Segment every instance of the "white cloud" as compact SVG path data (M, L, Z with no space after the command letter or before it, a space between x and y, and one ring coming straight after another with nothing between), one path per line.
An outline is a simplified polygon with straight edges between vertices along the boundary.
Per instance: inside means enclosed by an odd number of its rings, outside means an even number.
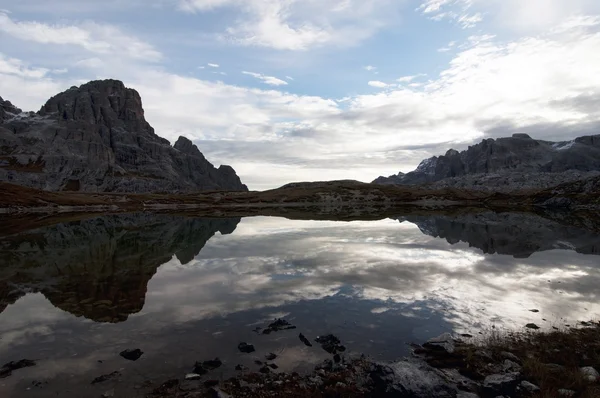
M246 71L242 71L242 74L248 75L258 79L262 81L264 83L268 85L277 86L287 85L289 84L285 81L280 79L272 76L266 76L262 74L258 73L250 72Z
M221 66L218 64L212 63L208 63L207 65L212 68L218 68Z
M98 56L99 60L83 56L77 68L88 68L89 76L118 78L141 93L148 120L160 135L172 140L183 134L197 140L208 159L216 163L230 163L252 187L268 188L288 179L309 179L352 178L364 180L412 169L422 158L445 152L449 146L465 146L485 136L509 135L516 131L534 129L533 137L549 139L569 139L592 125L600 126L600 25L598 19L580 18L567 21L549 32L506 42L483 33L456 47L457 52L441 75L419 80L408 76L400 77L402 86L373 81L378 90L371 94L356 95L339 100L243 87L182 76L160 70L151 64L121 64L119 58ZM47 67L42 63L27 63L5 56L0 59L0 91L4 97L26 110L37 109L48 97L79 82L66 75L55 75L47 71L74 66L69 64ZM248 71L247 75L266 82L272 77ZM273 170L273 175L264 174L265 169Z
M293 80L295 79L289 76L285 76L285 78L291 81L295 81Z
M394 2L387 0L373 0L366 2L359 0L179 0L179 8L188 12L209 12L215 9L226 7L242 15L235 24L226 28L223 37L237 44L272 48L280 50L304 50L329 44L344 45L354 45L371 36L393 19Z
M368 84L369 86L379 88L386 88L390 86L389 84L379 81L369 81Z
M93 53L109 55L119 54L119 56L140 59L147 61L159 61L163 55L150 45L132 36L125 33L118 28L110 25L87 22L78 26L68 25L54 25L33 21L21 22L11 19L8 14L0 12L0 31L19 40L62 46L69 45L75 45Z
M418 75L414 75L404 76L402 77L397 79L398 82L403 83L409 83L418 78L426 76L426 74L416 74Z
M454 21L464 28L470 28L476 26L486 18L495 24L521 31L539 31L549 29L567 18L579 15L600 12L600 3L595 0L573 0L569 1L559 0L529 0L525 1L519 0L424 0L418 10L433 20L449 19Z
M364 67L365 70L370 71L375 71L377 68L376 67L371 65L368 65Z

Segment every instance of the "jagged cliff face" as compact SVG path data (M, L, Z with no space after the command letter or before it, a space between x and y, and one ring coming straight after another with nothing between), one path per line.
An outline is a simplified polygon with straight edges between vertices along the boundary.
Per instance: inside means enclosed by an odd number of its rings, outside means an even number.
M408 185L441 182L435 187L454 186L464 188L474 188L478 185L500 188L504 186L511 188L543 188L591 176L600 171L600 135L581 137L569 142L555 142L535 140L525 134L516 134L509 138L486 139L462 152L450 149L445 155L424 160L413 172L386 177L380 177L372 182L380 184L393 184ZM519 181L519 176L527 176L526 181Z
M8 306L29 292L42 292L51 303L62 310L100 322L121 322L143 309L148 283L159 267L175 255L184 265L196 256L215 233L231 234L241 219L197 219L139 213L99 217L87 220L60 224L27 232L18 236L6 237L0 241L0 282L0 313Z
M0 101L0 180L40 189L56 191L62 190L94 192L186 192L204 190L247 190L231 167L225 166L216 169L188 139L181 136L173 148L166 139L159 137L145 119L140 95L134 90L126 88L122 82L113 80L91 82L68 90L53 97L36 113L24 113L6 101Z

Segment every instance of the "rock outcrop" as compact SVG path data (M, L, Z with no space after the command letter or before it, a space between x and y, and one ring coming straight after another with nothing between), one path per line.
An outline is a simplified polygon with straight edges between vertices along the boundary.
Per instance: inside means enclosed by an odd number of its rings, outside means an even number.
M7 101L0 99L0 180L40 189L55 191L114 192L188 192L206 190L247 191L246 187L240 180L233 169L228 166L214 167L191 141L181 136L173 147L169 141L157 135L145 119L141 98L137 91L126 87L122 82L114 80L91 81L79 87L74 87L53 97L36 113L31 112L25 113Z
M511 137L485 140L461 152L451 149L447 151L445 155L432 157L421 162L415 171L405 174L401 173L388 177L380 177L372 182L379 184L388 184L407 185L428 184L433 188L455 187L459 188L504 191L511 191L521 189L542 189L595 176L600 174L600 135L579 137L571 141L555 142L536 140L525 134L515 134Z

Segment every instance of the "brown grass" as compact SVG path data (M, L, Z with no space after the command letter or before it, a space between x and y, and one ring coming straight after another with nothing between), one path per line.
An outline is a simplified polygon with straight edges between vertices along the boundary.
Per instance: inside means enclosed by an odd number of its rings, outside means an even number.
M466 368L479 369L485 377L486 364L490 361L477 354L483 350L490 354L496 363L501 363L504 359L502 352L509 352L518 357L523 368L523 375L525 379L540 387L539 397L559 397L558 389L567 389L576 391L578 397L600 397L600 384L586 381L580 370L581 367L591 366L600 370L600 323L590 322L588 327L581 327L549 332L530 331L521 333L493 330L486 334L478 341L472 344L461 346L457 354L464 356Z

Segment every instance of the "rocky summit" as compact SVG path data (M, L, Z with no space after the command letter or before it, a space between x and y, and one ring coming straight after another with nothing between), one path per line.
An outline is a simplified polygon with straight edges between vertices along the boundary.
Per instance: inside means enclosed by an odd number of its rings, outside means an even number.
M117 80L91 81L79 87L74 87L53 97L37 112L23 112L9 102L0 98L0 180L35 188L53 191L113 192L188 192L206 190L248 191L231 166L214 167L190 140L180 136L174 146L158 135L145 119L140 94Z
M421 162L416 170L405 174L401 173L387 177L379 177L372 183L381 184L413 185L428 184L434 188L451 187L469 189L508 191L523 189L541 189L600 175L600 135L579 137L571 141L556 142L536 140L525 134L515 134L511 137L495 139L486 139L462 152L451 149L447 151L445 155L432 157Z

